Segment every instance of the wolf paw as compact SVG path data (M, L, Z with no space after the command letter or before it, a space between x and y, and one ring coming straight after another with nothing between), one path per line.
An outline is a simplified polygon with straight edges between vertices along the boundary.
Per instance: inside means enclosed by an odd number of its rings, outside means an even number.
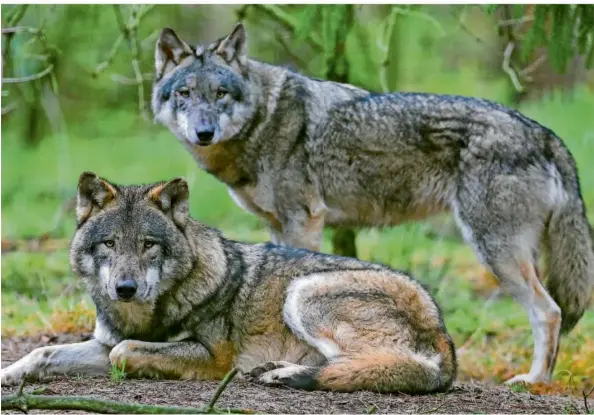
M24 373L20 371L10 370L10 368L0 370L0 384L3 386L12 386L17 385L26 377Z
M245 376L246 380L256 383L270 385L278 385L282 384L278 379L278 373L273 373L280 369L288 367L294 365L288 362L278 361L274 362L272 361L256 367L249 372Z
M282 361L275 362L269 362L255 368L247 374L246 379L256 383L268 386L286 386L298 389L312 390L317 388L317 378L318 368L305 366Z
M526 374L520 374L522 375L517 375L506 381L504 385L510 385L520 383L532 384L537 383L548 383L551 381L543 376L538 375Z

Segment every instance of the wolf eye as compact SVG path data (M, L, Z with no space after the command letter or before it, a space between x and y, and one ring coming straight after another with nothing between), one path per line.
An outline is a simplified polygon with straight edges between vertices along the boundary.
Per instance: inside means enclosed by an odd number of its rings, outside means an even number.
M219 88L216 93L216 98L219 99L220 99L227 95L228 91L223 88Z
M189 98L190 94L190 93L189 89L180 89L182 90L178 90L177 93L184 98Z
M155 244L155 242L151 241L145 241L144 243L144 247L145 249L149 249L153 247Z
M106 240L108 241L104 241L105 246L109 247L110 248L114 247L115 243L113 240Z

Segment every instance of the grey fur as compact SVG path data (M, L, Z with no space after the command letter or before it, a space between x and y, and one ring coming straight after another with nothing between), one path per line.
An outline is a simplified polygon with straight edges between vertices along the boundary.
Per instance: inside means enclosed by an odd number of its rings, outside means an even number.
M251 245L224 239L218 231L195 221L187 215L188 186L183 179L143 186L118 186L88 172L80 177L77 208L78 228L72 240L70 254L71 267L85 282L97 309L94 339L84 343L39 348L1 372L1 384L14 384L25 378L42 378L56 374L106 374L111 364L121 365L125 358L127 372L134 376L181 379L221 378L232 366L237 366L247 379L268 385L282 384L305 389L325 389L345 391L367 389L389 392L427 393L447 390L456 378L456 357L453 343L445 328L439 309L428 293L406 274L380 265L298 249L267 244ZM134 281L139 288L133 297L124 299L115 294L115 287L121 279Z
M467 242L471 244L480 259L499 279L504 289L521 302L529 314L535 339L535 356L530 374L517 377L512 381L549 381L555 363L560 327L567 332L579 321L590 300L594 284L594 252L574 159L555 133L517 112L487 100L457 96L414 93L373 94L350 85L312 79L285 69L247 58L245 29L238 24L231 35L207 47L191 48L168 29L164 32L171 42L157 44L157 78L153 90L152 106L156 119L168 127L191 153L201 167L225 183L234 199L244 208L267 221L273 242L318 250L324 226L390 226L447 211L453 212ZM213 141L196 145L195 133L207 119L217 132ZM549 266L546 293L539 279L538 261L543 240ZM173 49L189 51L177 62L167 58ZM192 90L191 99L182 99L177 91L183 88ZM214 91L221 85L230 92L218 100Z

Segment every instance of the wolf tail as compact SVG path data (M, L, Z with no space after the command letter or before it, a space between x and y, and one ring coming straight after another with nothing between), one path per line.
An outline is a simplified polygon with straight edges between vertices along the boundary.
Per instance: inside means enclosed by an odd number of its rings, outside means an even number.
M413 352L409 350L393 349L374 350L369 352L342 356L319 369L316 378L317 388L327 390L347 392L358 390L370 390L387 393L397 391L414 394L448 391L456 377L457 366L454 347L449 336L445 335L441 340L443 353L438 353L430 356Z
M594 285L594 250L593 245L594 233L587 219L585 206L581 194L575 164L570 153L560 142L555 140L556 146L553 153L556 167L561 175L564 191L564 197L554 207L546 230L545 243L548 276L547 281L547 290L561 309L562 315L561 331L566 334L575 326L587 308L593 293Z

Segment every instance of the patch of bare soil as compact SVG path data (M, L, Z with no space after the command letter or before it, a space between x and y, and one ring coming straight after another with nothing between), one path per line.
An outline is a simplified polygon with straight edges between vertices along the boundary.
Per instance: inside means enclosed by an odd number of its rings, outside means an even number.
M324 392L306 392L283 388L273 388L256 385L240 380L235 380L229 384L217 403L218 408L231 407L256 410L261 413L468 413L583 413L585 409L583 401L573 397L555 396L539 396L528 393L514 393L507 387L476 383L457 383L450 392L444 394L417 396L402 394L381 394L370 392L342 393ZM59 377L43 385L47 387L43 394L68 395L85 395L99 398L140 403L199 407L209 402L219 382L201 381L176 381L130 380L114 382L106 376L97 378ZM91 335L40 335L35 337L2 339L2 368L8 365L35 348L46 345L87 340ZM16 388L2 386L2 395L14 392ZM40 384L30 384L25 387L25 392L40 388ZM29 411L34 414L43 411Z

